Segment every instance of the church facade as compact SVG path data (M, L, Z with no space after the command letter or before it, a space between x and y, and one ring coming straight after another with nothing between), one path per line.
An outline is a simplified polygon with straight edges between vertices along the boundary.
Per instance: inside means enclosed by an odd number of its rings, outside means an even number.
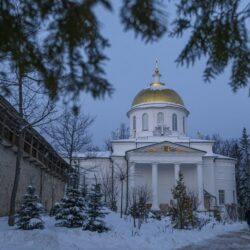
M198 209L202 211L217 206L223 206L226 204L236 203L235 160L225 156L214 154L212 150L214 141L210 140L193 139L187 136L187 121L189 112L180 96L174 90L166 88L164 84L160 80L160 75L158 66L156 66L153 82L146 88L140 91L135 97L131 107L127 114L130 126L130 137L127 139L112 141L112 153L100 156L98 154L90 159L78 157L79 163L85 170L90 166L98 173L101 171L110 171L111 168L118 169L123 169L127 177L127 198L134 188L146 185L150 190L150 205L152 210L158 210L163 208L169 204L172 199L171 191L179 177L179 171L183 174L185 184L189 192L196 196L198 200Z

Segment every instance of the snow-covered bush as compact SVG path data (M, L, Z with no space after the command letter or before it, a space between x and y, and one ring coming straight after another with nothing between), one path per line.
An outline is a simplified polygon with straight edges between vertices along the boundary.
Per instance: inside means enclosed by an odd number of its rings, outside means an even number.
M216 221L214 219L206 217L202 217L204 218L199 218L198 222L197 223L197 228L200 230L204 227L210 223L212 223L212 221Z
M194 211L194 207L193 200L191 196L187 194L186 187L183 180L183 176L180 171L179 176L179 178L177 182L177 184L172 190L172 196L173 194L174 201L171 202L171 206L169 210L170 215L173 227L177 229L191 229L197 227L199 221L196 212Z
M159 211L155 210L153 212L153 210L149 212L148 217L152 219L159 220L163 219L162 218L167 216L167 212L165 211L157 210Z
M41 214L43 211L43 207L38 196L38 195L35 194L35 189L33 186L29 185L27 188L27 192L23 197L21 207L17 214L17 221L16 223L19 229L27 230L38 229L43 229L44 227L44 223L42 219L41 218Z
M108 226L107 228L103 219L107 213L103 205L102 200L101 185L99 184L93 184L91 189L87 197L88 199L88 206L86 212L87 219L85 224L84 222L83 230L96 231L100 233L104 232L109 230Z
M86 206L84 198L81 196L81 192L76 189L72 188L68 188L67 193L61 200L58 208L55 215L55 219L57 220L56 226L59 226L71 228L82 227L83 223L86 218L85 213L84 211Z

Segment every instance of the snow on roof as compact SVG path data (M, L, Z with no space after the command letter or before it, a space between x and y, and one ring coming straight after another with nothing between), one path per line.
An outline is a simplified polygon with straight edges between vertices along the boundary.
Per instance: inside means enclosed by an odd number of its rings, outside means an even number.
M236 160L235 158L230 157L218 154L212 153L207 153L207 154L203 156L208 157L214 157L219 159L223 159Z
M109 158L111 155L111 151L90 151L86 152L78 152L74 153L74 157L79 158Z
M190 142L215 142L215 140L214 140L208 139L210 140L202 139L190 139Z

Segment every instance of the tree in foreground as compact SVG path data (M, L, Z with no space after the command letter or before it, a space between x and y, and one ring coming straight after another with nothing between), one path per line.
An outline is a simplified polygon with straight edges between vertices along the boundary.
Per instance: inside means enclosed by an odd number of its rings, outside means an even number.
M24 142L29 129L34 127L38 128L42 125L48 123L55 112L55 108L54 103L50 101L42 87L37 85L34 81L27 78L21 77L17 72L14 74L9 73L9 75L12 75L11 81L6 81L0 78L0 90L3 88L8 89L8 99L13 106L18 112L18 117L15 122L16 122L15 127L13 131L16 135L17 141L17 150L15 166L15 172L11 195L10 197L9 216L8 224L13 227L15 223L15 216L16 198L18 190L19 182L21 171L22 165L22 161L24 146ZM41 188L40 197L42 193L42 189Z
M60 204L57 208L56 215L55 213L55 218L58 222L57 221L56 226L66 227L71 228L82 227L83 223L84 222L86 218L85 214L86 202L81 193L78 189L78 185L76 183L76 179L74 174L72 174L70 178L71 180L68 185L66 195L61 199Z
M41 203L40 202L38 195L35 194L35 189L33 186L29 185L27 188L27 193L23 196L23 200L21 206L21 208L17 214L17 221L16 223L19 229L27 230L38 229L43 229L44 227L44 223L42 219L41 218L41 214L43 211L43 207Z
M109 230L109 229L105 224L104 220L103 219L107 213L107 212L104 211L104 207L102 201L101 185L96 183L97 184L93 184L88 196L88 207L86 211L87 220L83 227L83 230L96 231L100 233L104 232Z
M56 226L66 227L71 228L82 227L83 223L86 218L84 212L85 206L85 202L83 198L81 197L81 193L77 189L69 188L68 187L67 193L61 200L60 205L60 207L57 211L55 218L58 222L57 221Z
M98 15L96 9L102 8L106 11L111 12L113 8L112 0L94 0L90 1L78 0L65 1L39 0L2 0L0 11L0 62L1 66L0 77L7 80L6 65L10 65L13 69L17 69L24 77L32 70L37 72L37 80L47 88L51 97L66 96L75 98L81 92L88 92L95 98L112 93L112 87L105 76L104 62L108 59L104 52L109 45L108 39L103 36L101 31L102 15ZM207 60L204 75L205 80L209 80L222 73L228 65L232 65L230 84L233 90L249 86L248 80L250 75L249 64L250 59L249 46L249 37L247 23L250 17L250 7L247 0L186 0L172 1L150 0L122 0L120 6L120 16L121 22L126 31L131 30L145 42L155 42L169 30L170 36L181 37L188 33L188 39L177 59L180 64L195 64L203 55ZM167 15L167 9L171 9L174 13Z
M146 220L149 210L147 207L147 203L149 202L150 198L150 193L148 188L145 184L145 186L140 186L134 189L133 188L132 195L131 206L129 207L128 212L131 215L133 219L133 225L139 229L140 229L143 222L146 221ZM136 226L136 222L137 220L137 224Z
M172 190L172 195L174 199L174 200L171 205L170 210L170 214L172 223L174 228L179 229L188 229L195 228L198 224L198 219L194 210L194 206L192 197L187 194L186 187L183 180L183 176L181 172L179 174L179 178L176 185Z

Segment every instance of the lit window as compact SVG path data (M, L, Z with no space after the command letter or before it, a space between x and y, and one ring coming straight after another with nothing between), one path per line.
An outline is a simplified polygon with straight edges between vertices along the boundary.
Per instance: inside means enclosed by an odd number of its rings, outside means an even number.
M148 129L148 114L144 113L142 116L142 129L143 131L147 131Z
M178 115L174 114L172 116L172 129L173 131L177 131L177 116Z
M136 128L136 116L133 116L133 129L135 132Z
M219 205L224 205L225 203L225 190L219 190Z
M164 121L164 116L162 112L159 112L157 115L157 124L159 125L163 125Z

